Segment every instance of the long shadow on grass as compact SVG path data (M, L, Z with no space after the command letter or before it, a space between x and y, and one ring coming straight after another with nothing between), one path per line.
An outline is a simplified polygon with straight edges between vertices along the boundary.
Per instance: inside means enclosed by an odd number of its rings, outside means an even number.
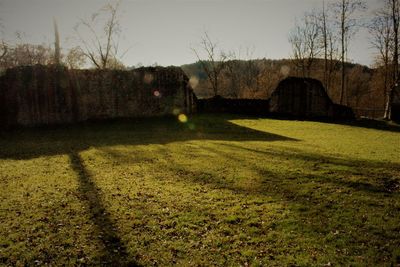
M96 235L100 237L101 242L103 243L104 249L101 253L102 257L101 256L102 265L115 266L139 266L133 261L129 260L129 256L124 245L123 244L115 231L116 227L107 213L99 193L99 189L92 180L92 179L89 173L86 169L78 152L71 152L69 155L72 169L76 172L79 180L79 191L82 199L86 206L92 220L96 227Z
M350 120L346 120L328 119L329 118L321 119L314 119L310 118L305 121L312 121L331 124L344 125L354 127L364 128L378 130L393 132L400 132L400 124L392 121L388 121L380 119L370 119L366 118ZM271 118L278 120L298 120L299 118L287 116L267 116Z
M381 169L393 170L392 172L400 173L400 164L387 162L369 160L369 161L353 159L343 159L319 154L307 153L292 148L288 151L281 150L277 151L272 149L266 150L260 150L234 144L219 143L219 145L228 147L232 149L238 149L249 152L261 154L267 157L277 157L283 160L286 159L296 160L306 162L311 165L314 171L322 171L323 175L310 175L306 176L311 180L317 180L322 182L335 184L353 189L359 191L364 191L372 193L389 193L396 192L400 187L400 177L398 174L396 177L392 174L388 174ZM336 177L332 178L332 174L344 176L344 177L354 175L364 175L375 178L376 183L372 183L363 181L353 181L346 179L337 179ZM334 168L344 169L343 167L352 169L352 171L338 170ZM368 169L368 173L365 173L366 166ZM371 173L371 169L376 171L375 173ZM330 170L333 167L334 171Z
M339 122L331 121L330 123L343 125L347 125L352 127L356 127L372 129L385 131L396 132L400 132L400 125L381 120L366 119L362 119L360 120L351 121L345 122Z
M311 153L298 149L286 147L276 148L258 143L248 143L215 141L213 142L200 142L179 146L154 146L151 152L139 146L133 149L107 148L99 149L106 155L129 166L129 164L140 164L163 171L154 171L154 178L188 183L199 184L207 189L221 189L221 195L228 190L236 194L239 199L245 199L249 196L272 198L278 203L282 203L288 207L290 216L277 225L276 230L286 233L293 231L300 236L304 236L315 244L315 249L324 255L329 250L331 254L338 255L337 262L349 256L348 251L355 255L366 254L373 250L375 254L372 262L389 261L394 245L399 242L397 213L399 208L399 200L400 164L352 158L343 158L316 153ZM236 168L243 170L246 177L236 174ZM239 183L250 178L250 183ZM156 154L158 160L152 160ZM346 265L346 259L341 265ZM362 265L368 265L364 261Z
M91 147L95 148L116 145L134 145L157 144L166 144L171 142L193 140L214 140L237 141L297 141L296 139L240 126L228 120L240 118L236 116L220 115L215 115L211 116L197 116L185 123L180 123L174 118L154 118L131 120L114 121L94 123L86 123L78 125L53 127L54 128L22 129L11 132L0 132L0 158L21 159L27 159L47 156L68 154L71 150L81 152Z
M176 178L188 182L199 183L213 188L227 189L243 197L250 195L257 195L261 197L273 197L278 203L287 203L290 210L290 216L279 224L276 229L283 232L294 232L299 236L312 240L313 244L323 244L315 248L323 254L328 252L337 256L336 262L346 265L344 259L362 254L367 255L372 252L367 261L360 261L359 264L364 265L368 262L375 264L379 262L390 262L392 255L396 250L400 237L398 229L399 190L398 165L392 165L387 174L394 175L392 185L380 184L379 170L385 174L377 165L368 166L366 162L350 161L343 165L360 164L358 172L368 180L368 182L352 182L347 180L351 174L351 170L335 173L314 173L313 163L335 162L338 166L346 160L329 157L323 157L319 155L303 154L296 155L294 164L300 164L291 169L284 163L279 163L281 170L271 169L268 163L264 167L259 157L254 158L247 153L260 153L255 150L242 153L234 153L242 147L234 145L227 149L220 149L220 142L214 146L206 146L204 150L217 154L224 159L229 159L230 164L236 164L258 173L259 180L249 187L237 184L235 180L226 179L226 174L221 175L205 170L194 171L167 156L170 163L170 172L180 174ZM281 153L275 151L267 156L266 152L262 154L267 162L272 158L277 162L284 162L288 156L286 152ZM299 167L303 169L302 174L295 171ZM377 172L371 175L370 170Z

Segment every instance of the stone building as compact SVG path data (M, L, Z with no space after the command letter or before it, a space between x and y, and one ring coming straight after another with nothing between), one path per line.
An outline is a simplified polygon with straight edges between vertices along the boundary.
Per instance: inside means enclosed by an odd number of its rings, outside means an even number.
M334 104L327 94L321 82L318 80L310 78L288 77L280 82L275 90L272 94L269 103L269 113L298 118L327 118L346 119L353 118L354 114L350 108L340 105Z
M8 69L0 78L0 126L6 127L16 125L27 125L27 126L48 124L69 123L90 120L139 117L168 115L174 112L191 113L195 110L195 96L188 82L188 78L179 67L157 67L141 68L127 71L123 70L71 70L61 67L36 65Z

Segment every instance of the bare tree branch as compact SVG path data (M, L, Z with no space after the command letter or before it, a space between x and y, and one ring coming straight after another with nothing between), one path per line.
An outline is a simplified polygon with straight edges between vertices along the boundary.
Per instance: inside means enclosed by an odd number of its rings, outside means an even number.
M336 22L339 27L340 34L341 48L341 83L340 104L344 104L346 98L345 95L346 94L345 87L346 72L345 69L345 63L347 60L348 45L351 38L356 32L358 28L359 24L357 18L354 16L357 11L362 11L366 9L366 5L364 0L339 0L331 6L333 10L336 15Z
M116 58L118 57L119 39L121 30L118 18L118 13L120 2L120 0L114 4L108 4L104 6L97 12L92 14L91 19L80 19L80 22L76 25L75 30L78 38L83 46L83 52L96 68L104 69L111 67L109 62L121 62ZM99 26L100 20L103 16L107 18L104 24ZM89 33L84 37L81 31L85 31Z
M302 76L306 77L310 76L311 68L314 62L315 58L319 56L321 52L321 47L318 42L319 38L321 34L318 22L317 12L313 11L305 14L300 23L298 21L294 28L289 35L289 41L292 45L292 49L294 60L295 65L302 70Z
M202 59L198 52L195 48L191 48L194 53L198 59L202 67L205 72L213 90L214 96L217 96L219 92L220 78L221 73L225 66L225 62L228 58L226 54L220 51L219 56L216 51L217 47L217 43L213 42L206 31L200 42L201 50L206 53L206 58Z

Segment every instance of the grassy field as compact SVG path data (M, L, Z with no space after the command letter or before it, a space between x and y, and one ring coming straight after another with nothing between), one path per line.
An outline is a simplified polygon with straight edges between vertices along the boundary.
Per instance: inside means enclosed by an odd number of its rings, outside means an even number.
M352 125L239 117L231 115L196 115L186 123L179 123L175 118L163 119L159 118L101 123L92 123L48 129L27 129L0 134L0 265L130 265L169 265L318 266L358 265L363 266L398 266L400 262L400 126L363 123Z

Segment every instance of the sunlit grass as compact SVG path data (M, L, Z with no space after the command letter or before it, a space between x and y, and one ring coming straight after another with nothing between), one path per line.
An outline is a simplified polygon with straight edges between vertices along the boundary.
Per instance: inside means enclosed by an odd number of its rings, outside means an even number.
M365 127L315 122L277 120L258 118L241 118L225 115L198 115L183 123L175 119L153 119L80 125L50 129L22 130L2 134L0 158L0 264L13 265L35 264L72 265L126 264L153 265L284 265L387 265L400 263L400 130L398 126Z

